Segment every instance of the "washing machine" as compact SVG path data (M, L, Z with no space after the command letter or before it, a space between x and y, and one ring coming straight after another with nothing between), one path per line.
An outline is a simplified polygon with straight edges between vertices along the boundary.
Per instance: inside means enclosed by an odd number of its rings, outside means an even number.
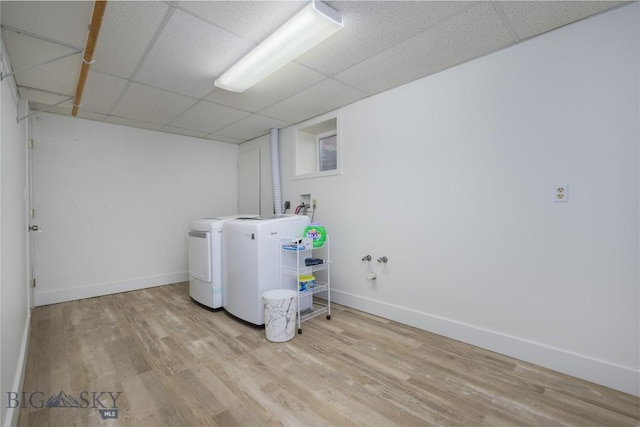
M222 285L223 277L222 270L223 266L222 259L223 223L240 218L256 217L258 215L235 215L216 218L207 218L189 221L188 242L189 276L189 292L192 299L208 307L216 309L222 307Z
M224 253L223 308L234 316L245 321L258 326L264 325L264 316L262 294L268 290L279 289L281 281L280 258L280 239L284 237L301 237L305 228L309 223L309 218L304 215L282 215L277 217L263 218L238 219L225 222L223 226L225 237L223 245Z

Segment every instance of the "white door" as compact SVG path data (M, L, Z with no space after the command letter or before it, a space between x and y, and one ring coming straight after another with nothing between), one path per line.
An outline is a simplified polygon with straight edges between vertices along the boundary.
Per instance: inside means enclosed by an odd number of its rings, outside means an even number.
M35 208L33 210L33 162L32 158L33 154L33 141L30 137L30 126L28 126L29 132L27 151L27 161L26 192L27 210L28 238L27 242L28 248L27 254L28 258L27 263L28 263L27 276L29 286L28 297L30 310L34 307L35 303L34 298L34 289L36 285L35 270L35 244L37 244L37 235L41 230L38 224Z

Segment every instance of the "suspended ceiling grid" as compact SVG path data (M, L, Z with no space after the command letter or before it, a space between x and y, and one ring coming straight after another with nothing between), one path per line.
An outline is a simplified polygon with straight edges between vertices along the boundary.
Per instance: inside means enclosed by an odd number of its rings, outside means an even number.
M542 33L621 5L626 2L566 1L523 2L509 1L488 2L472 1L331 1L325 2L342 14L345 25L341 31L242 94L228 92L213 85L214 79L307 3L302 1L110 1L107 6L78 117L231 143L240 143L267 134L270 128L282 128L518 43ZM14 74L20 98L28 101L31 109L69 115L81 64L81 54L73 54L84 48L94 2L74 1L0 1L0 14L3 39L7 54L4 58L4 73L38 64L66 55L72 56Z

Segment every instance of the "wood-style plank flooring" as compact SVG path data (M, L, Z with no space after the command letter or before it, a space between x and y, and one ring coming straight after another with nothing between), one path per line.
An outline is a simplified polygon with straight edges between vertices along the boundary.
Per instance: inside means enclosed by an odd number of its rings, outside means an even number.
M640 402L638 398L411 327L333 304L331 321L319 316L303 324L303 333L287 343L268 343L263 329L248 326L222 311L214 312L193 303L188 296L188 283L178 284L41 307L34 309L22 405L19 415L19 426L414 426L639 426ZM46 407L46 399L63 392L81 407ZM103 419L99 409L109 410L117 406L117 418Z

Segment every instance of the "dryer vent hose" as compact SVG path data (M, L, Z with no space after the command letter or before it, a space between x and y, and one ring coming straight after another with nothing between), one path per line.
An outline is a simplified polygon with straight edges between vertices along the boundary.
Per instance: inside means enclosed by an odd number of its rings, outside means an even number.
M270 129L271 147L272 180L273 191L274 213L277 216L283 214L280 174L279 155L279 130L274 128Z

